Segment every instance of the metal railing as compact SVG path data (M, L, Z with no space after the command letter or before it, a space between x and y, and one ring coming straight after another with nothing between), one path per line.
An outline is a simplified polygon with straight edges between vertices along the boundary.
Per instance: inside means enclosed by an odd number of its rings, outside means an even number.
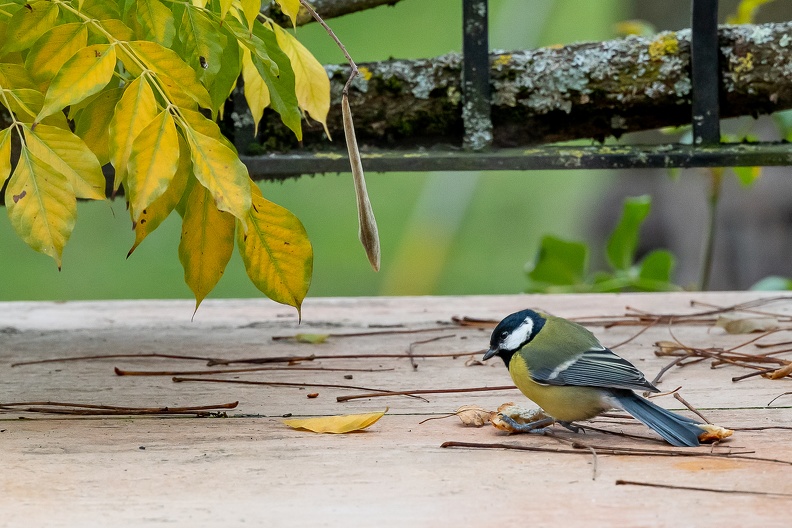
M792 146L781 143L721 143L720 138L719 98L720 82L717 16L718 0L692 0L691 19L691 95L693 144L568 146L538 145L533 147L500 149L490 147L492 139L492 123L490 117L490 76L488 30L488 0L463 0L463 121L465 125L464 149L422 151L382 150L362 154L364 169L371 172L572 169L679 168L733 166L767 166L792 165ZM241 157L255 179L281 179L298 175L335 172L350 172L346 154L310 153L291 153Z

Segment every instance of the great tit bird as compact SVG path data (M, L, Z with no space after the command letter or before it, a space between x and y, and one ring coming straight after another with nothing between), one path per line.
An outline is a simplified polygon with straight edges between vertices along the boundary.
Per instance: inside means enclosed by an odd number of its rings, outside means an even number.
M483 355L485 360L497 355L503 360L515 384L523 394L540 406L552 419L522 425L507 419L515 429L526 432L540 432L542 427L556 421L568 428L577 430L570 422L589 419L605 411L615 408L624 410L655 431L669 443L675 446L699 446L699 437L703 432L695 421L662 408L636 394L634 390L659 392L636 367L601 344L593 334L582 326L562 318L527 309L509 315L498 324L491 336L490 349Z

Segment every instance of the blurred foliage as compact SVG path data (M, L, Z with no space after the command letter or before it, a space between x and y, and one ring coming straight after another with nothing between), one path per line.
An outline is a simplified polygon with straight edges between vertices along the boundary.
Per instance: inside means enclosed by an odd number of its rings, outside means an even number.
M605 249L609 271L588 272L589 246L582 242L567 241L551 236L544 237L535 260L528 265L527 275L529 280L528 291L551 293L640 291L668 291L682 289L671 282L671 276L675 262L674 256L666 250L653 250L637 262L636 254L641 226L651 210L651 198L646 195L626 199L623 205L622 216L607 241Z

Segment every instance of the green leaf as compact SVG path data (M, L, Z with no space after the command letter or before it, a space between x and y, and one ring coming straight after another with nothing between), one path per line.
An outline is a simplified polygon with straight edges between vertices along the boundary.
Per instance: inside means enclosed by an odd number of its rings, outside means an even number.
M78 136L67 130L39 123L34 129L25 128L25 139L31 154L36 157L56 171L66 177L76 197L101 200L105 198L105 179L99 161L95 155Z
M144 39L153 41L158 43L165 47L171 47L176 33L173 13L164 5L158 0L137 0L137 19L143 31L142 35Z
M606 252L608 262L615 270L627 270L632 266L638 242L638 238L641 225L651 209L651 197L647 195L625 199L622 216L607 243Z
M750 289L756 291L781 291L792 290L792 282L789 278L777 276L769 276L762 279L751 286Z
M148 123L152 121L157 114L158 110L155 97L151 88L145 79L138 77L127 86L120 100L117 104L109 126L109 149L110 159L115 169L115 175L114 190L118 189L120 184L127 178L127 166L134 140Z
M671 274L675 265L675 261L674 257L669 251L663 250L654 250L648 254L642 259L639 270L639 277L642 279L670 283L671 281Z
M250 208L250 193L249 176L246 168L235 152L218 140L203 134L189 126L185 126L183 131L191 150L191 157L194 173L199 182L210 191L219 210L229 212L239 219L244 220Z
M192 190L188 199L182 226L182 232L179 248L179 257L185 272L185 281L196 296L196 311L200 304L221 278L233 251L235 223L232 215L219 211L215 206L212 195L203 185L195 185Z
M66 107L102 90L112 77L116 64L115 46L104 44L97 44L82 49L73 55L58 72L52 80L46 95L43 107L37 117L37 121Z
M66 177L41 160L23 145L17 165L6 189L6 207L12 226L20 238L33 249L54 258L60 270L63 249L73 229L76 217L76 198Z
M218 73L213 77L208 78L208 86L213 106L214 113L222 113L223 108L226 101L235 87L242 70L241 57L241 50L236 40L224 27L223 31L227 38L227 44L223 49L223 54L220 60L222 66Z
M128 164L128 171L126 188L129 194L129 203L133 221L138 222L144 209L148 207L166 191L177 170L180 152L179 147L178 134L172 116L168 110L163 110L144 128L134 141Z
M248 215L244 220L247 229L237 229L237 244L248 275L255 286L272 300L295 307L300 312L302 302L306 295L310 285L313 266L313 254L311 245L306 232L300 220L286 209L265 199L256 185L251 182L252 205Z
M165 192L151 204L141 211L140 219L134 224L135 232L135 241L127 256L128 258L145 238L155 230L171 213L182 200L187 190L188 181L192 174L189 148L185 140L180 135L178 136L179 148L178 166L175 174ZM185 205L188 200L184 199Z
M551 236L546 236L542 238L537 256L533 264L528 268L528 276L531 281L539 284L561 286L571 286L584 283L588 258L588 248L584 243L567 241Z
M762 167L731 167L743 187L750 187L761 175Z
M182 22L179 28L179 38L184 48L184 55L187 59L187 63L197 72L198 78L206 80L214 78L224 65L221 60L228 39L221 29L220 25L207 16L204 12L189 4L185 8L182 18Z
M0 51L0 55L23 50L29 47L55 24L59 10L54 3L46 1L27 3L13 15L8 23L8 29L5 36L5 42Z
M88 31L83 23L69 23L57 26L44 33L32 46L25 59L25 66L34 80L38 83L49 83L66 62L79 50L86 47Z
M283 52L278 44L277 39L273 31L258 23L253 26L254 35L263 41L266 47L269 58L277 64L279 71L277 76L273 75L271 68L265 66L261 56L254 56L253 61L263 79L267 84L270 94L272 108L279 113L284 124L294 132L298 140L302 140L301 123L301 116L296 93L294 72L288 56Z

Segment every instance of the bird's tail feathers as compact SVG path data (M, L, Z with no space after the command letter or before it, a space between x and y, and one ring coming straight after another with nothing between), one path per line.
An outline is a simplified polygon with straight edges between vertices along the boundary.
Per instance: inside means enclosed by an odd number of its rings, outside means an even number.
M699 428L696 421L665 409L636 394L630 390L614 390L612 393L614 406L624 410L656 432L670 444L680 447L694 447L700 445L698 438L703 430Z

